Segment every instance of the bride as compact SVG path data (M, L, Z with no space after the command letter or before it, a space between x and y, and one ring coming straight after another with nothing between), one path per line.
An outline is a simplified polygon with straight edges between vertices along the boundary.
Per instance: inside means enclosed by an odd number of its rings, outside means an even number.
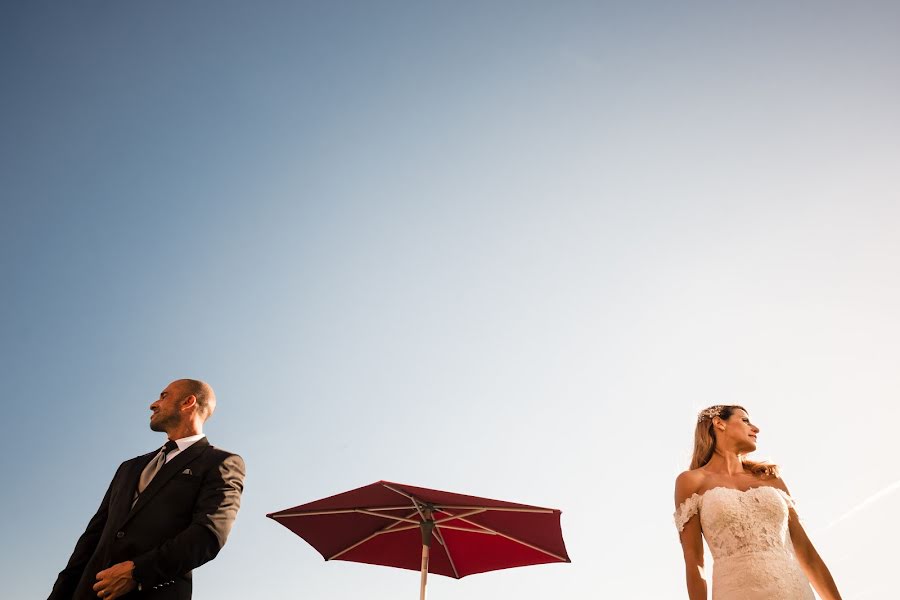
M705 538L715 563L713 571L713 600L814 600L810 582L822 600L840 600L840 595L832 576L802 528L786 485L779 477L776 465L748 460L743 455L756 450L759 428L752 424L745 409L739 406L715 405L700 412L696 425L694 453L690 468L677 477L675 491L675 521L679 531L685 563L687 588L690 600L707 600L707 583L704 573L704 554L701 536Z

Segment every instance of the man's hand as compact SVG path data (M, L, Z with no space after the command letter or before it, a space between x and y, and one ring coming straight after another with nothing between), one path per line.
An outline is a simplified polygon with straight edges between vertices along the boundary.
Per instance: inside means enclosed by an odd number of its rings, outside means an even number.
M133 561L126 561L114 565L96 574L97 583L93 587L98 597L104 600L114 600L128 593L136 588L137 584L132 577L134 566Z

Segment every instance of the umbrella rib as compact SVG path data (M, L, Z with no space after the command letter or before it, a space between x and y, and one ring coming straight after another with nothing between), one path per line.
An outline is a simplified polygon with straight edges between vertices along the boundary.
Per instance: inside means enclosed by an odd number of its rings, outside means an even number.
M377 533L377 535L393 533L412 530L421 528L419 523L413 525L395 526L390 527L383 530ZM399 525L399 523L395 523L392 525Z
M358 509L353 512L364 514L381 518L390 519L398 522L402 522L411 523L418 527L418 522L410 518L406 518L383 514L369 510L365 509Z
M273 514L270 516L275 519L293 517L330 515L347 514L364 510L372 512L391 511L401 510L410 508L409 505L401 505L403 506L381 507L375 507L353 508L326 510L315 510L291 512L287 513Z
M562 562L569 562L569 560L559 555L509 535L472 521L464 517L460 516L455 518L468 524L485 530L485 533L491 533L545 554L554 558ZM447 511L442 511L449 515L453 515Z
M435 509L464 510L470 510L479 509L484 511L513 512L545 514L553 513L557 510L534 507L525 508L517 507L497 507L468 505L435 505Z
M428 520L422 510L422 505L426 504L422 502L417 498L393 487L383 483L384 487L404 496L412 501L421 520L419 525L423 524ZM439 536L438 539L439 542L443 547L444 543L443 541Z
M441 524L445 522L470 516L482 513L487 510L483 508L479 508L457 515L453 515L453 513L446 512L446 514L451 515L447 518L436 521L435 524ZM442 508L439 512L445 512Z
M458 531L483 534L488 535L497 535L496 531L490 530L469 528L443 524L439 526L443 529Z
M440 543L444 550L454 574L454 575L458 580L460 577L454 561L451 555L450 550L444 539L439 527L436 522L434 532L436 537Z
M427 504L417 498L405 492L383 482L382 485L386 488L407 498L413 502L422 522L426 521L426 518L421 508L422 505ZM454 573L459 579L457 570L447 547L441 535L435 535L442 547L443 546ZM437 533L437 523L435 523L435 530Z
M423 512L419 500L409 495L410 499L415 503L416 509L418 513L421 520L420 522L420 526L428 520ZM443 540L438 536L437 538L439 543L443 546L444 544Z
M484 512L487 509L482 508L475 510L456 515L442 508L441 512L450 516L437 522L436 525L440 524L443 529L490 535L498 535L495 531L479 524L465 519L467 517ZM446 525L445 523L455 520L462 520L476 528L462 527L455 525Z
M423 505L427 503L423 502L416 497L392 486L382 481L381 485L386 488L392 491L405 497L413 502L417 509L421 517L424 519L424 516L419 508L419 504Z
M433 504L434 508L437 510L449 509L454 510L466 510L481 509L487 511L519 512L544 514L557 512L553 509L537 507L497 507L464 505L449 505ZM410 494L384 482L380 482L382 486L411 500L417 504L427 504Z
M392 523L349 546L326 558L326 560L332 560L340 556L382 534L402 530L397 526L404 520L397 520ZM406 519L412 522L410 518L416 513L412 512ZM402 528L405 529L412 529L412 526Z
M466 509L483 508L485 511L492 510L507 512L541 513L545 514L556 512L552 509L532 507L488 507L484 506L474 507L470 506L466 507L458 506L435 506L435 509L453 515L445 509ZM566 558L537 546L503 533L471 521L465 518L456 517L456 518L475 527L483 528L485 530L552 557L563 562L570 562ZM381 483L384 487L408 498L416 503L416 507L418 511L419 500L413 496L394 487L385 483Z

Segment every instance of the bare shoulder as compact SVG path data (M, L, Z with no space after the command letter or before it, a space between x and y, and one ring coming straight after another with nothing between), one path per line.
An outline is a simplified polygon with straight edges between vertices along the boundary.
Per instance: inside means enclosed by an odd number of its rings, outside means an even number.
M782 478L778 476L773 476L766 479L766 484L779 489L789 495L790 493L786 484Z
M676 479L675 486L675 501L676 507L701 489L705 481L706 475L701 469L695 469L682 472Z

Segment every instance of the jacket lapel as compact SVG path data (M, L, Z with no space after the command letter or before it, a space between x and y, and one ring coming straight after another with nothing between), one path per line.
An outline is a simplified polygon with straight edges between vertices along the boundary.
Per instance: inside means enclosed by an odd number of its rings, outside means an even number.
M190 463L201 455L209 446L207 438L203 437L165 464L151 481L132 508L125 519L125 524L129 520L147 504L148 504L161 488L175 475L179 473ZM133 482L132 491L137 489L138 477L146 464L143 460Z
M113 513L110 518L114 521L122 521L128 514L132 507L135 492L137 488L140 475L143 470L147 465L157 454L158 449L135 459L128 472L123 475L117 483L118 489L118 498L113 509Z

